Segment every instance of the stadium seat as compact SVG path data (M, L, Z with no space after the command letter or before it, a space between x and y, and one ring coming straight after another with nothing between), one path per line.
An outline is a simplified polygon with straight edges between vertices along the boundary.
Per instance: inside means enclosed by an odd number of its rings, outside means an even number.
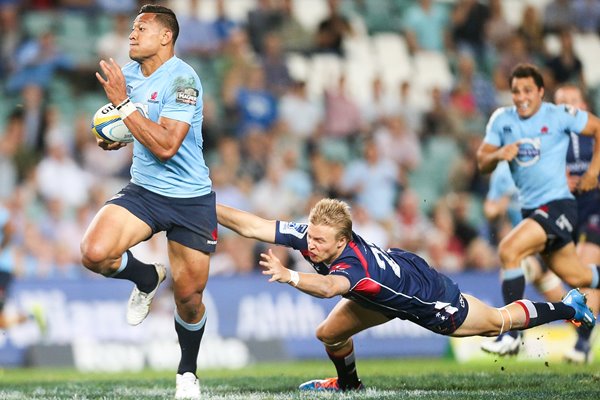
M326 88L337 87L338 81L342 73L342 61L340 57L332 54L315 54L312 58L309 64L309 71L307 85L307 89L310 95L321 96Z
M350 94L361 105L369 103L372 98L372 83L376 75L374 68L370 64L362 62L358 60L347 60L344 64L344 70L346 74L347 81L347 87Z
M301 81L306 81L309 77L309 64L310 60L306 57L301 54L292 52L287 54L286 55L286 65L288 69L290 75L293 79Z
M453 78L447 58L443 53L431 51L418 51L413 57L413 79L414 85L429 89L436 87L445 90L449 90L453 83Z
M400 82L410 79L413 71L411 61L411 57L408 51L408 47L403 36L395 33L380 33L372 36L371 40L374 57L374 63L380 74L384 83L387 88L397 88Z
M61 48L79 64L84 65L95 63L96 58L95 53L97 37L94 30L88 29L91 22L91 18L82 13L74 12L62 13L59 23L59 28L57 34L57 41ZM85 37L85 40L80 39Z
M307 29L311 31L315 31L319 22L326 18L328 12L326 0L294 0L293 7L293 11L298 21Z
M25 33L30 36L36 37L46 32L54 30L57 20L56 16L53 12L49 11L27 11L23 16L22 22Z
M544 45L549 55L554 56L560 55L559 54L561 49L561 45L559 36L555 34L546 34L544 37Z

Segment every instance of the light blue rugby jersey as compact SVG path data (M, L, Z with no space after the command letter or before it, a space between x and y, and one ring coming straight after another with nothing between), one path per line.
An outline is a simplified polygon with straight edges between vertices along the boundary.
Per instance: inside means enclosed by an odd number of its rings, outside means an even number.
M566 154L569 143L569 131L580 133L587 123L588 117L587 112L579 110L567 105L555 105L551 103L543 102L537 113L526 119L521 119L518 115L515 106L501 108L495 111L487 125L484 142L499 147L519 141L519 153L509 164L513 179L519 190L520 201L523 208L532 209L558 199L574 199L568 188L566 176Z
M143 76L139 62L130 62L122 68L127 84L127 93L137 107L143 109L147 117L157 123L160 116L188 123L190 128L178 152L166 162L162 162L157 158L144 146L134 139L133 163L131 169L132 182L153 192L169 197L186 198L204 195L211 192L211 182L208 168L203 157L202 119L203 103L202 98L203 90L198 75L188 64L174 56L162 65L149 77Z

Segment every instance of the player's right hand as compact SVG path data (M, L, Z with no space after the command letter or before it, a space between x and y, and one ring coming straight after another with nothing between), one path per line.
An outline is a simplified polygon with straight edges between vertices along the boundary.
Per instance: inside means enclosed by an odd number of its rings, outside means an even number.
M98 146L104 150L108 151L117 150L127 145L127 143L120 142L116 142L110 143L99 138L96 138L97 144Z
M513 143L505 145L498 149L498 159L500 160L511 161L517 156L519 149L519 143L518 141Z

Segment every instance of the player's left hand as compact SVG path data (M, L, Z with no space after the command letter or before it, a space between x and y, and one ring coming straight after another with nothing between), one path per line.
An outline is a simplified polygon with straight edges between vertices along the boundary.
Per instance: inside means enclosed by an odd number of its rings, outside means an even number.
M117 62L110 58L109 61L101 60L99 64L106 79L97 71L95 74L98 80L104 89L108 99L116 106L123 102L127 97L125 79L120 67Z
M591 173L588 171L583 175L582 175L577 187L578 191L589 191L598 188L598 176L595 174Z
M259 263L264 269L262 272L263 275L271 275L269 282L276 282L274 281L285 283L289 282L290 278L290 274L288 269L283 266L277 256L276 257L271 249L269 249L267 254L261 253L260 255L262 259Z

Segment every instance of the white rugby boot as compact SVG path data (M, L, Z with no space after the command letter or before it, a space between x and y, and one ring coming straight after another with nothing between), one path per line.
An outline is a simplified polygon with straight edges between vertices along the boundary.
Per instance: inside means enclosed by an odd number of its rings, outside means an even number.
M141 292L135 285L129 298L127 312L127 322L131 325L138 325L145 319L149 312L150 306L159 286L166 279L166 266L155 262L154 266L158 275L158 281L156 287L149 293Z
M481 349L485 352L501 356L510 355L514 355L518 354L520 348L521 340L521 333L515 338L505 333L504 333L492 341L483 342L481 345Z
M176 390L175 399L198 400L200 399L200 388L198 378L191 372L186 372L183 374L176 374Z

